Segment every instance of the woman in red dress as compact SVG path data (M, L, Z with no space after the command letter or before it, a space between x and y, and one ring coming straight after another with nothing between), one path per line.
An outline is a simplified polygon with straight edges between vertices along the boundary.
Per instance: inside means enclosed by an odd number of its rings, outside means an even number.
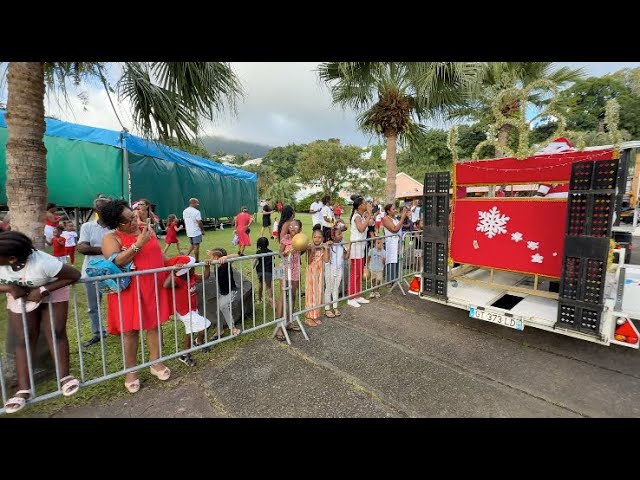
M243 255L246 247L251 245L251 242L249 234L247 230L252 221L252 217L247 211L247 207L242 206L240 213L236 216L235 223L235 229L238 239L239 251L239 255Z
M126 369L137 366L137 353L139 342L139 331L145 329L146 333L150 362L160 358L160 345L159 324L168 321L170 314L168 290L163 288L166 273L133 276L130 286L120 293L108 294L108 330L110 334L124 335L124 352ZM107 204L100 213L105 224L114 230L105 234L102 245L103 256L107 259L114 253L120 253L113 260L116 265L123 266L134 260L135 271L139 271L163 267L165 261L161 247L153 230L145 228L139 231L135 215L124 200L116 200ZM141 388L136 372L128 372L125 378L125 386L130 393L135 393ZM152 374L163 380L169 380L171 370L160 362L150 368Z

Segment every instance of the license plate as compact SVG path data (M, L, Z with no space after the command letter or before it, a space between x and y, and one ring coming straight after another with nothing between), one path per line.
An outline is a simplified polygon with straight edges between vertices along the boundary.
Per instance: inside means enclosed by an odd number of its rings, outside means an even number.
M509 315L505 315L504 313L500 312L476 308L478 307L471 306L469 310L469 317L475 318L494 323L518 330L524 330L524 325L522 319Z

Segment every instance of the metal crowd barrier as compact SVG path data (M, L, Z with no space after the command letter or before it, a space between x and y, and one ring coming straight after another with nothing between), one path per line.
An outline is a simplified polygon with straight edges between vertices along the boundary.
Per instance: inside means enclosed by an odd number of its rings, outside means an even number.
M170 319L163 324L160 315L158 281L165 278L167 272L179 268L169 267L82 279L71 287L66 327L69 332L70 373L80 380L82 389L186 354L207 349L234 338L231 328L224 336L225 321L220 309L220 293L218 287L218 262L212 262L210 280L202 282L197 286L201 293L200 313L211 321L215 333L205 329L204 343L200 345L193 343L197 333L190 333L191 348L186 349L181 346L185 331L175 309L171 313ZM300 257L300 284L294 299L291 277L293 265L278 253L243 256L226 261L235 273L238 301L232 301L229 306L233 326L246 333L273 326L274 337L279 327L290 344L290 338L286 328L291 322L296 322L307 341L308 337L301 319L310 311L318 309L321 317L324 307L375 291L384 286L399 287L404 295L402 283L422 270L421 247L421 232L402 232L398 234L372 238L352 243L347 241L334 245L334 249L343 246L351 250L361 243L366 256L379 238L388 245L394 241L398 242L397 276L393 265L386 265L380 285L373 285L370 275L361 275L360 292L350 294L348 286L351 273L349 256L344 260L338 298L325 301L325 273L326 263L322 262L319 287L321 302L307 307L303 299L306 277L303 265L314 251L314 247ZM138 313L141 317L141 301L140 284L133 278L152 275L155 281L156 325L160 342L160 357L151 362L143 335L139 335L138 364L127 369L125 362L125 343L123 334L100 337L99 343L85 347L82 342L92 334L88 313L82 311L82 301L87 299L84 283L100 297L97 284L102 279L133 276L129 289L134 289L138 302ZM34 355L29 344L29 330L27 326L27 315L23 302L22 327L25 332L25 345L31 392L30 404L56 397L62 394L53 304L48 304L55 362L55 380L37 380L34 370ZM5 358L0 358L0 390L2 398L0 413L5 413L4 405L16 389L11 383L11 375ZM267 257L271 257L274 268L269 293L264 280L260 297L256 298L258 283L256 264L261 263L264 268ZM97 312L101 328L106 328L106 297L97 302ZM122 332L122 292L110 294L116 296ZM205 263L201 262L194 265L197 274L203 276ZM215 298L216 312L207 311L207 301ZM172 281L169 294L175 306L175 285ZM245 282L250 282L250 300L245 299ZM215 294L207 291L209 281L216 285ZM278 305L281 301L282 314L278 315ZM191 272L187 272L185 279L189 282ZM191 296L188 305L192 311ZM239 310L239 320L234 320Z

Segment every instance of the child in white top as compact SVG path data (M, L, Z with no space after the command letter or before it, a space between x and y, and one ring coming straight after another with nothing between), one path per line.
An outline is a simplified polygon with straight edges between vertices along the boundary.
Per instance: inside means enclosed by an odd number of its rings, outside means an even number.
M344 260L348 258L348 251L342 243L343 239L343 230L339 227L333 227L330 233L331 237L331 241L327 242L329 257L324 266L324 277L325 281L324 300L324 304L333 301L333 305L325 305L325 315L330 318L342 315L338 308L338 300L340 297L340 288L342 283L344 272ZM333 312L330 308L333 307Z
M61 237L65 239L65 248L67 257L69 257L70 263L73 265L75 261L75 253L77 242L78 235L75 229L75 225L71 222L66 222L64 231L61 233Z

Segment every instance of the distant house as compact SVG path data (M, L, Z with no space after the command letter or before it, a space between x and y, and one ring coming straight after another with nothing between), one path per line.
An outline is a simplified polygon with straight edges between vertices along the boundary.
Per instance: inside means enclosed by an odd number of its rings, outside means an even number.
M404 172L399 172L396 177L396 199L415 198L422 197L424 185Z

